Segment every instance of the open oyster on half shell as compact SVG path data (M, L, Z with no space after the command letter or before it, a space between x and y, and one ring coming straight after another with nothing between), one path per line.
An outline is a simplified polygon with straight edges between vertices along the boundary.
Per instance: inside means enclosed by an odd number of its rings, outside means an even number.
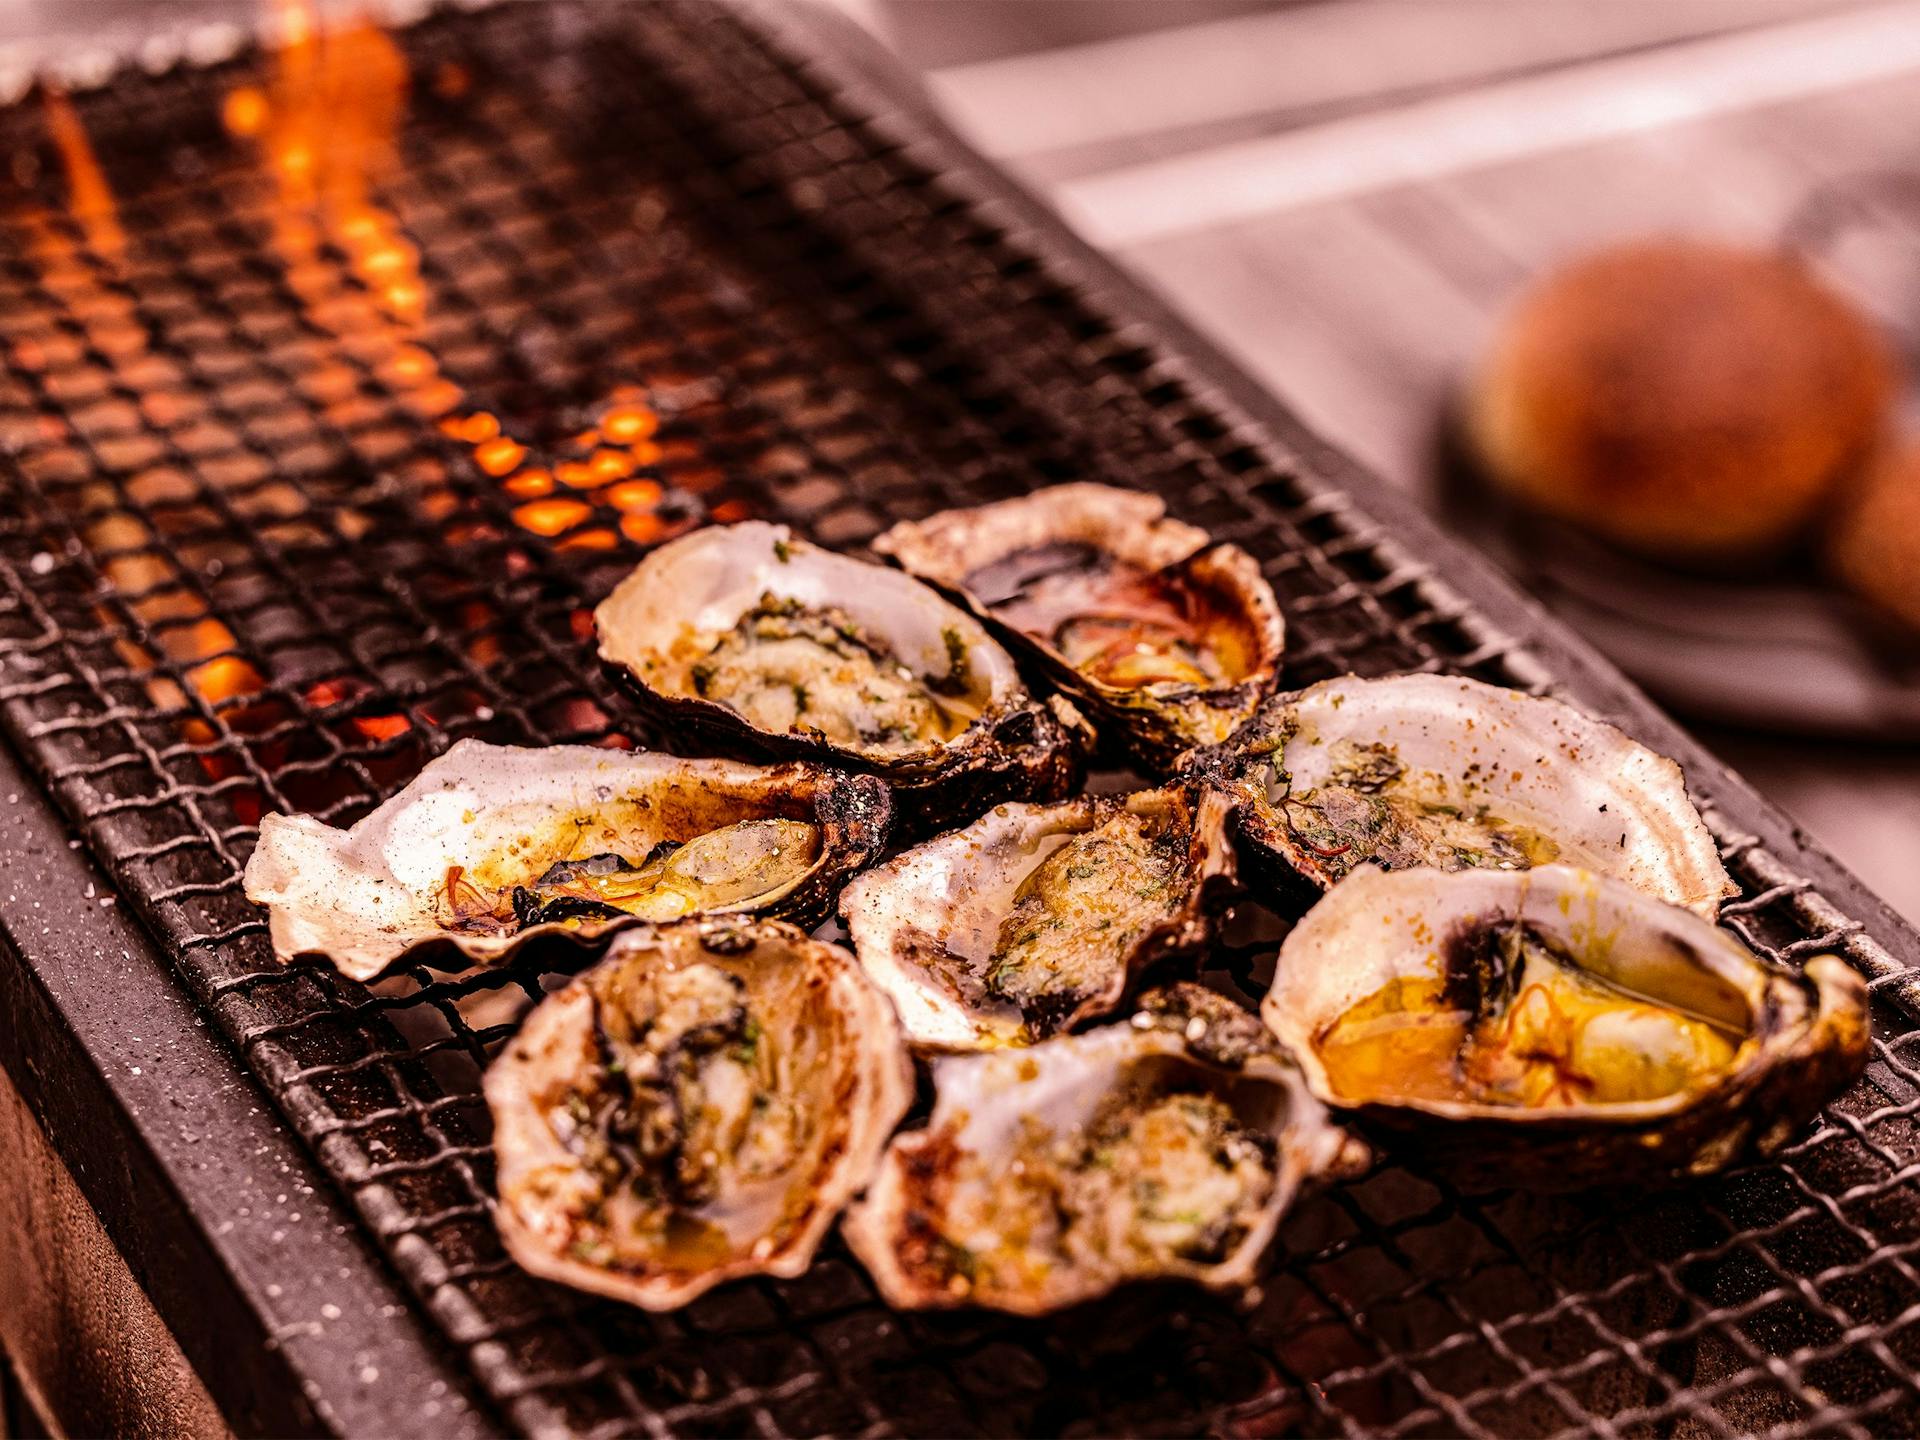
M595 611L601 657L644 703L665 718L696 727L719 742L810 757L885 777L905 815L921 830L1000 799L1057 799L1079 783L1092 733L1070 704L1030 696L1011 658L975 619L905 574L819 549L779 525L752 521L697 531L653 550Z
M974 823L926 841L856 880L842 893L841 912L862 965L896 1003L911 1044L922 1050L972 1050L1027 1044L1115 1009L1134 977L1159 957L1203 943L1211 930L1216 903L1232 884L1235 860L1226 832L1227 800L1211 791L1172 787L1119 797L1085 797L1050 805L1005 803Z
M1185 986L1126 1023L1054 1038L1025 1049L945 1057L934 1062L935 1106L926 1127L895 1136L864 1198L849 1210L842 1231L888 1301L901 1309L978 1305L1032 1316L1090 1300L1125 1282L1158 1278L1190 1280L1217 1289L1253 1281L1281 1217L1303 1184L1351 1165L1357 1149L1306 1088L1296 1067L1245 1012L1216 996Z
M1168 517L1160 497L1091 483L1070 483L1008 500L895 525L874 542L874 550L959 598L1016 646L1033 655L1138 767L1162 774L1185 749L1225 740L1277 682L1284 641L1283 619L1276 598L1250 554L1231 544L1212 544L1206 532Z
M887 1139L912 1102L914 1074L891 1007L846 952L776 922L701 921L630 932L615 941L604 960L541 1003L484 1077L498 1163L498 1228L514 1260L535 1274L657 1311L682 1305L717 1283L743 1275L798 1276L846 1200L865 1184Z
M787 917L810 927L826 918L844 881L878 854L888 838L890 802L883 782L796 763L768 767L576 746L519 749L464 739L423 768L411 784L345 831L305 815L267 815L243 878L248 898L267 907L275 955L321 954L352 979L369 979L417 946L446 941L474 962L496 961L534 934L564 933L585 941L630 923L723 913Z
M1359 869L1332 889L1287 936L1262 1013L1321 1099L1390 1141L1429 1154L1468 1184L1560 1189L1715 1171L1741 1158L1776 1151L1861 1070L1870 1043L1864 980L1836 956L1815 957L1797 974L1760 959L1726 931L1617 880L1554 864L1526 872Z
M1711 918L1734 888L1676 763L1562 702L1457 677L1421 674L1366 680L1348 676L1273 698L1227 743L1186 757L1182 773L1222 787L1237 798L1236 831L1253 851L1323 890L1363 862L1393 869L1421 866L1515 870L1552 862L1575 864L1629 881L1648 893Z

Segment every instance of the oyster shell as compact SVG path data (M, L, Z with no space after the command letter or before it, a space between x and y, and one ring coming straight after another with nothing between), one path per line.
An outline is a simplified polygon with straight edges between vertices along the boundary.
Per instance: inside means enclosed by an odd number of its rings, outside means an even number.
M922 826L999 799L1058 798L1079 783L1091 734L1076 710L1058 699L1044 703L1029 695L1011 658L975 620L908 576L813 547L782 526L752 521L697 531L654 550L595 611L601 657L643 702L665 717L702 729L716 740L822 759L887 778L903 811Z
M417 946L446 941L473 961L496 961L533 934L564 933L585 941L632 922L717 913L784 916L810 926L826 917L844 880L879 853L887 837L890 805L883 782L795 763L769 767L577 746L516 748L463 740L432 762L405 788L344 832L307 815L267 815L243 878L248 898L267 907L275 955L322 954L350 978L368 980Z
M498 1162L498 1228L513 1259L534 1274L655 1310L675 1308L722 1281L750 1274L799 1276L839 1209L864 1183L913 1096L913 1071L892 1008L846 952L777 922L702 921L633 931L616 939L604 960L540 1004L484 1078Z
M1228 743L1187 757L1182 772L1221 786L1237 797L1236 832L1254 850L1324 890L1357 866L1520 869L1555 861L1574 863L1629 881L1651 894L1711 918L1733 889L1709 831L1691 802L1680 767L1610 726L1558 701L1457 677L1407 674L1378 680L1335 679L1271 699Z
M1554 864L1526 872L1409 870L1390 874L1365 865L1327 893L1285 940L1262 1017L1297 1059L1316 1095L1384 1136L1428 1152L1468 1183L1557 1189L1717 1170L1747 1155L1772 1153L1862 1069L1869 1042L1865 982L1837 957L1816 957L1797 975L1759 959L1724 930L1613 878Z
M1028 1043L1115 1009L1133 977L1159 956L1203 943L1212 928L1211 904L1232 882L1235 861L1226 833L1227 802L1211 792L1172 787L1120 797L1084 797L1052 805L1004 804L972 824L924 842L856 880L842 894L841 911L862 966L896 1003L911 1044L922 1050L973 1050Z
M959 598L1017 648L1033 655L1131 761L1149 773L1163 773L1185 749L1224 740L1276 685L1285 640L1279 604L1252 557L1235 545L1211 544L1206 532L1167 517L1158 496L1090 483L1071 483L981 507L943 512L923 521L898 523L876 540L873 549Z
M842 1231L888 1301L901 1309L979 1305L1031 1316L1089 1300L1133 1279L1176 1278L1224 1289L1252 1281L1282 1215L1303 1183L1349 1165L1355 1152L1276 1045L1211 1040L1236 1028L1217 996L1190 1010L1190 998L1177 998L1127 1023L1048 1040L1029 1048L941 1058L933 1064L937 1098L927 1127L895 1136L864 1198L849 1209ZM1237 1029L1242 1042L1252 1033L1248 1015Z

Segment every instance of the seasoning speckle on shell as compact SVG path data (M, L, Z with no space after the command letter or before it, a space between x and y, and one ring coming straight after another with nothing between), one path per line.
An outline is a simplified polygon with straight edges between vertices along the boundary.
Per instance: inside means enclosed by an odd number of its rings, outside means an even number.
M326 956L344 974L364 981L423 944L444 943L476 962L497 961L533 935L560 933L585 941L638 921L720 913L785 917L810 926L827 917L844 880L879 854L889 831L890 802L883 782L796 763L768 767L580 746L517 748L463 740L428 764L408 786L344 832L310 816L268 815L244 876L248 898L267 907L274 951L283 961L308 952Z
M912 1102L912 1069L890 1006L847 953L782 924L717 921L638 930L618 938L603 961L540 1004L484 1078L498 1164L497 1224L511 1255L534 1274L655 1310L675 1308L722 1281L750 1274L801 1275L840 1208L865 1183L889 1134Z
M843 1233L890 1303L904 1309L972 1304L1031 1316L1081 1303L1136 1279L1181 1279L1224 1290L1253 1281L1280 1219L1303 1184L1352 1164L1356 1148L1306 1089L1295 1067L1271 1044L1234 1049L1193 1043L1187 1035L1219 1033L1221 1017L1198 1012L1169 1022L1163 1005L1128 1023L1051 1039L1026 1049L946 1057L934 1062L935 1106L926 1127L896 1136L865 1196L848 1212Z
M861 963L897 1004L910 1042L924 1050L971 1050L1029 1043L1114 1010L1134 978L1160 957L1202 944L1212 931L1214 909L1233 884L1234 857L1226 832L1227 801L1213 792L1172 787L1120 797L1085 797L1051 805L1003 804L972 824L928 840L858 879L842 895L841 910Z
M1556 1190L1716 1171L1749 1156L1772 1154L1860 1072L1870 1043L1864 980L1840 959L1820 955L1797 974L1759 959L1723 929L1620 881L1555 864L1524 872L1359 869L1329 892L1287 936L1262 1014L1297 1059L1316 1095L1389 1144L1429 1155L1465 1183Z
M699 530L652 551L595 611L601 657L657 716L725 747L805 756L884 777L912 828L920 830L999 799L1053 799L1069 793L1082 777L1091 732L1070 704L1029 695L1011 658L975 619L907 575L813 547L779 524L747 522Z
M1168 517L1160 497L1091 483L1071 483L976 508L942 512L922 521L898 523L875 541L874 550L960 599L1020 650L1032 656L1089 714L1130 761L1149 773L1162 773L1191 746L1220 742L1248 716L1277 682L1285 632L1278 603L1251 556L1232 544L1212 544L1206 532Z
M1186 757L1182 771L1235 796L1237 833L1255 854L1322 890L1358 866L1517 869L1560 860L1616 876L1710 918L1734 888L1676 763L1563 702L1447 675L1406 675L1370 680L1347 676L1273 698L1227 744Z

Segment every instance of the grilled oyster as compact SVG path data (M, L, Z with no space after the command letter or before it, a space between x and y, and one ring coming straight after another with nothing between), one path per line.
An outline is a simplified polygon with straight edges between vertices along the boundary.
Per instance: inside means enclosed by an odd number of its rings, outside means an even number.
M1164 1276L1224 1289L1252 1281L1281 1216L1302 1184L1351 1162L1350 1143L1272 1043L1236 1043L1227 1002L1208 996L1201 1009L1186 1010L1191 997L1178 997L1123 1024L1048 1040L1027 1049L941 1058L933 1065L937 1098L926 1128L895 1136L864 1199L849 1209L842 1231L888 1301L901 1309L977 1305L1024 1314L1043 1313L1097 1297L1127 1281ZM1236 1034L1245 1042L1253 1019L1246 1015Z
M789 917L810 926L827 917L841 883L878 853L887 837L890 805L883 782L795 763L768 767L576 746L524 749L464 740L427 765L408 786L345 832L305 815L267 815L244 877L248 898L269 908L272 943L282 961L304 953L325 954L342 973L364 981L419 945L447 941L473 961L496 961L532 934L561 932L585 940L638 920L664 921L694 914L735 913Z
M1558 1189L1718 1170L1747 1154L1773 1152L1861 1070L1869 1042L1864 981L1837 957L1816 957L1797 975L1762 961L1721 928L1614 879L1555 864L1526 872L1413 870L1392 874L1364 865L1328 893L1286 938L1262 1017L1299 1061L1316 1095L1387 1137L1430 1152L1467 1182Z
M1084 797L1053 805L1004 804L969 826L935 837L858 879L843 892L841 910L861 964L897 1005L910 1042L923 1050L969 1050L1028 1043L1115 1009L1133 976L1158 956L1202 943L1212 928L1211 903L1234 877L1233 854L1226 835L1226 801L1218 794L1173 787L1121 797Z
M1182 768L1237 796L1236 830L1253 849L1323 890L1357 866L1519 869L1555 861L1577 864L1630 881L1657 897L1713 917L1733 888L1677 765L1612 727L1557 701L1456 677L1410 674L1377 680L1337 679L1274 698L1225 745L1189 756Z
M777 524L747 522L697 531L652 552L595 611L602 657L643 701L664 716L698 727L714 739L820 758L887 778L904 814L930 823L999 799L1058 798L1079 783L1090 732L1072 706L1029 696L1011 659L975 620L908 576L816 548Z
M958 597L1015 646L1035 656L1060 687L1082 704L1128 759L1150 773L1163 773L1180 753L1196 745L1219 743L1249 716L1277 681L1284 640L1283 618L1274 595L1251 556L1231 544L1211 545L1206 532L1166 517L1164 503L1156 496L1089 483L1072 483L976 508L943 512L923 521L898 523L875 541L873 549Z
M891 1007L846 952L777 922L706 921L632 931L616 940L602 962L541 1003L485 1077L484 1090L494 1119L501 1237L517 1263L538 1275L658 1311L680 1306L721 1281L749 1274L799 1276L843 1203L864 1183L914 1094L912 1068Z

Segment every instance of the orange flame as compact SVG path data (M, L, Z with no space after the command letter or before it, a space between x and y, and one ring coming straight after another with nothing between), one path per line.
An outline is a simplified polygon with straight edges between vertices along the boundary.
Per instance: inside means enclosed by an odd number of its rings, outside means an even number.
M388 35L365 22L328 30L317 24L308 0L277 0L285 42L267 89L242 85L225 97L222 119L231 135L257 141L280 189L275 241L288 266L289 281L315 321L332 330L334 313L358 319L320 256L323 237L345 251L352 276L382 303L383 316L350 327L357 344L378 337L391 348L375 370L422 418L437 418L443 432L471 447L474 463L515 498L533 501L514 510L515 522L531 533L597 549L617 543L611 528L584 528L595 512L591 503L545 499L558 481L625 512L645 491L607 492L659 457L650 441L659 421L636 393L619 392L600 429L577 438L581 459L537 456L486 410L462 408L466 397L421 342L428 297L418 258L397 217L374 197L374 180L393 161L410 81L405 58ZM430 79L436 94L463 94L471 79L462 69L441 65ZM421 500L428 515L450 513L451 502L428 495ZM350 391L338 399L342 407L355 403Z
M68 183L70 210L81 225L90 249L104 258L123 259L127 240L119 222L113 195L80 120L67 96L49 88L45 93L45 115L48 132L60 156Z
M658 421L638 387L617 387L596 428L542 456L505 431L497 416L472 406L423 341L428 297L419 254L395 214L378 200L378 181L395 162L409 89L408 63L391 37L365 22L323 29L304 0L277 0L285 39L266 82L236 86L224 99L219 116L228 133L257 150L276 187L271 236L306 318L340 345L298 376L300 391L325 415L349 431L364 413L363 376L369 368L425 422L440 423L516 499L516 523L565 547L611 548L620 536L656 541L672 528L655 513L662 488L635 473L658 459ZM209 748L199 762L218 779L241 773L239 759L216 746L220 729L268 730L287 715L200 584L164 544L169 520L141 518L156 489L174 499L223 482L210 474L188 477L161 466L126 477L103 473L78 488L72 502L86 519L84 532L123 608L101 607L108 624L133 618L117 648L159 706L182 711L181 734ZM124 261L132 244L76 105L63 94L45 93L44 125L63 167L71 229L40 212L24 213L29 252L47 285L75 317L81 341L129 368L147 359L147 334L107 272ZM311 685L304 698L317 709L344 707L338 722L372 741L398 740L417 722L408 713L352 714L367 682L344 679ZM477 601L459 616L473 662L486 667L503 659L501 617ZM38 374L63 363L40 338L7 340L20 373ZM457 493L442 487L421 494L421 508L478 535L487 527L463 522ZM138 400L148 422L168 426L181 420L178 397L158 388ZM48 444L76 444L79 438L63 414L52 408L38 422ZM472 81L458 66L442 65L430 79L437 94L457 98ZM360 534L367 518L343 510L328 520L342 534ZM235 790L235 810L257 813L259 796ZM308 503L296 488L284 488L298 516ZM592 517L620 511L619 530ZM570 489L556 494L555 474L565 474ZM605 721L582 710L581 726ZM218 710L215 723L191 712Z

